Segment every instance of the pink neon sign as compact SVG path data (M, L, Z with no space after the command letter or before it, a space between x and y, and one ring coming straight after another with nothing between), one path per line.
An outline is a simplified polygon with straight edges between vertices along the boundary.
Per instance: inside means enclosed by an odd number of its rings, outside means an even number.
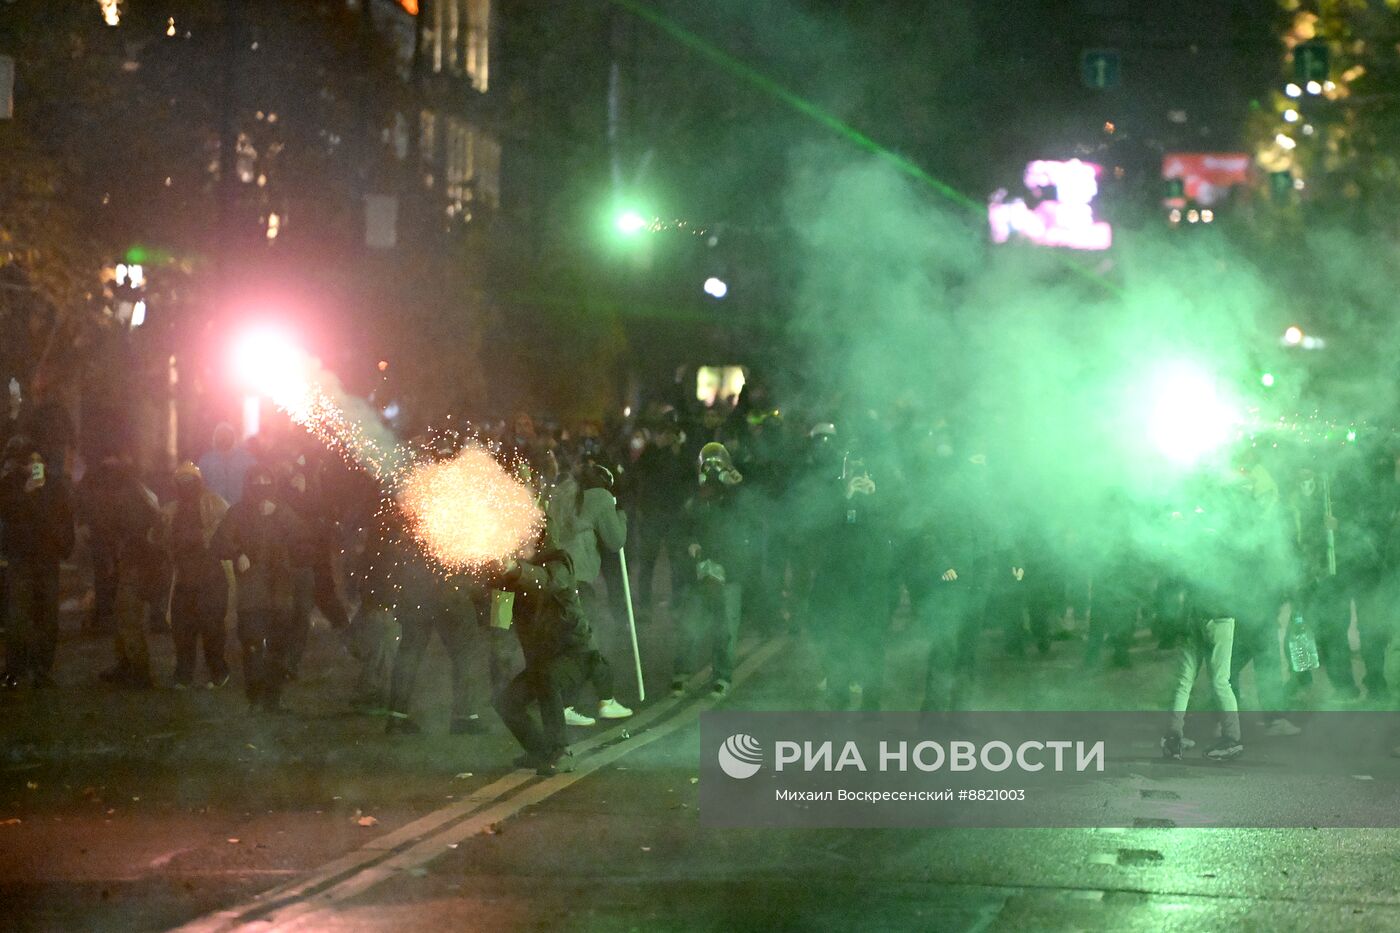
M1033 208L1024 197L1011 197L1005 189L995 192L987 208L993 243L1005 243L1016 237L1038 245L1085 250L1106 250L1112 245L1112 231L1109 223L1094 218L1092 203L1098 192L1098 178L1103 169L1099 165L1075 159L1069 161L1039 160L1027 164L1023 182L1035 203Z

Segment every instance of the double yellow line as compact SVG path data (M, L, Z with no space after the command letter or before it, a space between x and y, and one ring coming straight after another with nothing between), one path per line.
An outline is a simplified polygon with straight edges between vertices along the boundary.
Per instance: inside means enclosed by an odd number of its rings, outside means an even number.
M705 684L709 674L703 671L689 680L685 696L667 699L572 747L578 764L575 771L540 779L530 770L516 770L451 805L428 814L325 865L305 877L271 889L244 902L177 927L178 933L219 933L243 929L288 931L321 928L334 916L340 904L397 875L426 864L448 853L462 842L534 804L541 802L628 754L696 722L700 713L713 708L719 700L692 692ZM787 645L787 638L776 639L751 650L735 670L732 686L737 688Z

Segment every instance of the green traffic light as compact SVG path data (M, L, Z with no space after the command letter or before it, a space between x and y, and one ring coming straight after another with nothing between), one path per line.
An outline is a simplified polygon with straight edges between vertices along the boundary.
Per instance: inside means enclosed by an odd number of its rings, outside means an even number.
M151 266L169 264L173 259L172 254L163 249L150 247L140 244L134 244L126 252L124 256L124 262L129 265L136 265Z

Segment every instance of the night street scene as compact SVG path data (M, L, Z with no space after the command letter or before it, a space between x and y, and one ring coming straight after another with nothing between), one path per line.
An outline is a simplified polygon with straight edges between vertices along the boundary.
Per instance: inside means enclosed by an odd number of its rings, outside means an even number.
M0 928L19 931L1224 931L1400 930L1400 0L0 0Z

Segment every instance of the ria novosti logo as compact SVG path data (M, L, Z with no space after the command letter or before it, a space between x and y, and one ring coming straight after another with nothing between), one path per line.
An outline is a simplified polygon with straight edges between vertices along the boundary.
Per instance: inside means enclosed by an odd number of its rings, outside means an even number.
M749 734L739 733L730 736L719 748L718 759L720 767L727 776L736 779L747 779L757 773L761 768L763 757L762 747L758 740Z

